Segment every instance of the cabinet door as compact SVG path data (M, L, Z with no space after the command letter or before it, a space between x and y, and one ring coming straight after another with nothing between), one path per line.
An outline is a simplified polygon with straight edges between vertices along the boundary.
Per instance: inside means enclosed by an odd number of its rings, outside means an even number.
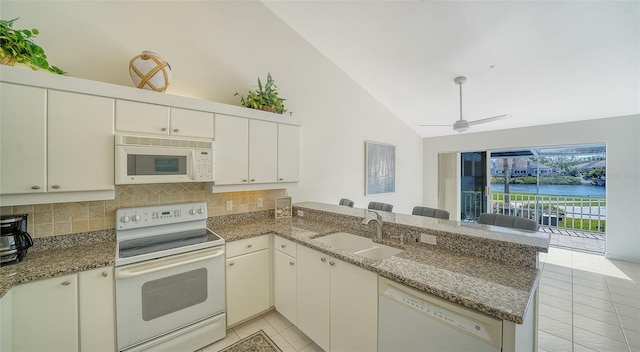
M278 182L296 182L300 181L300 127L298 126L279 124L278 127Z
M277 182L277 150L278 146L277 139L277 124L258 120L249 120L249 183L273 183Z
M331 257L304 246L298 246L297 257L297 262L298 266L297 273L297 327L302 331L325 351L329 351L330 345L330 340L329 336L330 332L330 299L329 294L330 272L328 262Z
M113 351L116 349L115 342L115 312L113 267L106 267L80 272L78 275L78 285L80 340L80 351Z
M213 114L207 112L176 108L171 108L170 129L170 135L189 137L210 138L214 138L214 121Z
M331 272L331 293L330 297L331 307L331 352L350 351L377 351L377 323L378 289L377 274L343 261L331 258L330 262Z
M48 190L54 192L114 190L114 139L113 135L114 103L113 99L95 96L57 91L48 91Z
M266 310L270 307L270 289L269 250L265 249L256 252L227 259L226 282L227 296L227 326L230 326L260 313Z
M78 312L77 289L77 276L73 274L56 278L37 281L16 286L11 289L13 308L13 320L12 335L13 351L78 351Z
M119 131L130 132L136 132L169 135L169 107L158 105L121 100L116 100L116 108L115 129Z
M296 314L297 304L296 297L297 293L296 268L296 259L289 256L280 251L274 250L274 305L277 311L292 323L296 325Z
M44 89L4 83L0 83L0 193L5 194L36 193L42 193L47 191L46 173L46 90Z
M248 119L235 117L224 115L215 115L215 185L227 185L244 184L248 183Z
M0 351L12 351L12 296L11 291L7 291L5 295L0 298Z

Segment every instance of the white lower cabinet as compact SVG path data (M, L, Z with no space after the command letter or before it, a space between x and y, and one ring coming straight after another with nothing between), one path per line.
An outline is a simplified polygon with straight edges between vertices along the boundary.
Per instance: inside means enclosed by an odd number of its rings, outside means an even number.
M78 302L77 287L78 283L76 274L36 281L15 286L11 289L12 299L12 351L78 351Z
M2 299L2 318L1 322L2 332L2 351L87 351L98 352L115 350L115 316L113 267L105 267L68 275L21 284L10 289ZM5 326L11 336L5 336ZM8 318L4 315L7 309L10 313Z
M227 243L226 277L227 326L231 326L263 312L269 309L271 305L270 290L271 285L270 266L269 235L261 236Z
M79 320L80 330L80 351L90 351L94 352L103 351L113 351L116 349L115 338L114 282L113 267L104 267L78 273Z
M273 288L275 309L283 316L295 325L297 321L297 274L296 243L278 236L274 236L274 283Z
M297 255L297 327L326 351L375 351L377 347L377 305L378 301L377 274L314 250L304 246L298 246Z
M10 292L6 292L5 295L0 298L0 351L12 351L12 296Z

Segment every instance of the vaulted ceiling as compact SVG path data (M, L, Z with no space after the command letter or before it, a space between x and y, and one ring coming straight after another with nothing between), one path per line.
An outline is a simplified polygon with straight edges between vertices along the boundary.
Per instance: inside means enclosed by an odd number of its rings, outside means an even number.
M466 133L627 115L640 114L640 2L633 1L272 1L264 0L263 4L358 83L383 105L423 137L457 134L451 127L421 127L420 124L452 125L460 116L459 91L453 79L458 76L466 76L468 80L463 86L463 118L470 121L503 114L513 115L511 119L473 126Z

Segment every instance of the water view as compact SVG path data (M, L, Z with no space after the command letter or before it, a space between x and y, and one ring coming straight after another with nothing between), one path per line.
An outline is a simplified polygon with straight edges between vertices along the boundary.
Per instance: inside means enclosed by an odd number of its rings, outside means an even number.
M593 197L605 198L605 187L588 185L539 185L539 194L552 195L574 196ZM518 192L536 194L537 192L535 184L512 184L509 186L510 192ZM490 189L493 192L504 192L504 184L491 184Z

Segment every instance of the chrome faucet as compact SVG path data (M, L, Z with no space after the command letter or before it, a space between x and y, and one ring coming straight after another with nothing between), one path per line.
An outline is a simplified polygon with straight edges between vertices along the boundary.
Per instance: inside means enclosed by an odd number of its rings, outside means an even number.
M376 211L367 209L369 210L366 211L371 212L376 214L376 218L365 218L361 223L366 225L370 223L371 221L375 221L376 222L377 230L377 239L381 241L382 241L383 236L382 235L382 225L383 223L382 214Z

